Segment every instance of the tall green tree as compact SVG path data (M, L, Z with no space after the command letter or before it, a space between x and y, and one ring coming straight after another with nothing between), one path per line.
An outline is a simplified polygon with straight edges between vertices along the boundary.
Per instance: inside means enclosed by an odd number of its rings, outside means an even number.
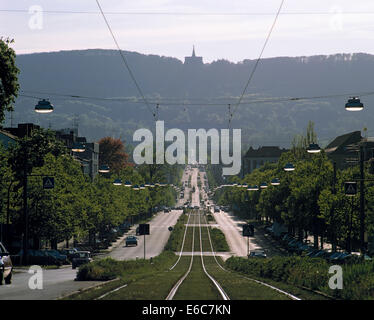
M15 59L16 61L16 55L14 50L9 46L14 40L0 38L0 127L4 120L6 111L13 111L13 104L18 93L19 88L18 79L19 70L16 66Z

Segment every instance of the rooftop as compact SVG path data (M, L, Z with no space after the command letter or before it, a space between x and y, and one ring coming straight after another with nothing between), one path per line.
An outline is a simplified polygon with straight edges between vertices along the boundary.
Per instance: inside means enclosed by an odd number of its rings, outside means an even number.
M281 154L288 151L287 149L281 149L277 146L262 146L264 147L259 147L257 150L250 147L246 153L244 157L245 158L254 158L259 157L257 158L267 157L271 158L276 157L280 157Z

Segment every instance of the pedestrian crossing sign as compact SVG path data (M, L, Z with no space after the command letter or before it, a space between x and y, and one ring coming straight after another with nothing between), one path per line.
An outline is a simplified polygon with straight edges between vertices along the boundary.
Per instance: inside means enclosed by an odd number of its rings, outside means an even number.
M348 196L353 196L357 194L357 183L355 182L345 182L345 195Z
M54 187L54 178L52 177L43 177L43 189L53 189Z

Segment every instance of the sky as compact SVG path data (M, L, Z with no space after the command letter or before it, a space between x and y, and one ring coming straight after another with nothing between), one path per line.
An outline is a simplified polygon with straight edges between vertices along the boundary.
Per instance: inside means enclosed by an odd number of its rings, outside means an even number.
M197 56L202 56L205 63L221 59L237 62L258 57L282 0L129 0L125 1L100 0L101 6L122 50L177 58L183 61L185 56L190 56L194 44ZM307 56L319 54L326 54L364 52L374 54L374 0L334 0L285 0L280 14L263 54L263 58L282 56ZM107 49L116 49L115 44L99 11L96 0L43 0L35 1L19 0L15 1L0 0L0 36L14 39L12 46L18 54L38 52L100 48Z

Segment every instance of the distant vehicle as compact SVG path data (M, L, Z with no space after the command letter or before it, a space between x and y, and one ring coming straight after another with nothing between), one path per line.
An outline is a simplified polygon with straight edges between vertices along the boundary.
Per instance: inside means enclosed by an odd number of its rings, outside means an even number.
M126 244L126 247L130 245L134 245L137 246L137 238L134 236L128 236L126 239L125 246Z
M139 225L136 229L136 235L139 235Z
M255 251L250 251L249 255L247 256L250 258L265 258L267 257L265 252L262 250L253 250Z
M171 212L170 208L165 208L164 211L164 213L168 213Z
M48 250L44 250L46 254L47 255L52 256L57 259L56 260L62 264L67 264L67 255L63 254L62 254L57 250L50 249Z
M216 206L214 209L214 212L220 212L220 208Z
M1 242L0 243L0 284L1 286L3 284L3 280L5 280L5 284L11 284L12 275L13 267L9 252L7 251Z
M72 261L72 259L75 253L79 251L78 250L74 248L67 248L59 250L60 253L67 256L68 260L71 261Z
M194 206L194 209L199 209L201 207L198 206Z
M79 251L75 253L72 259L72 269L74 269L79 266L90 262L92 261L92 259L89 251Z

